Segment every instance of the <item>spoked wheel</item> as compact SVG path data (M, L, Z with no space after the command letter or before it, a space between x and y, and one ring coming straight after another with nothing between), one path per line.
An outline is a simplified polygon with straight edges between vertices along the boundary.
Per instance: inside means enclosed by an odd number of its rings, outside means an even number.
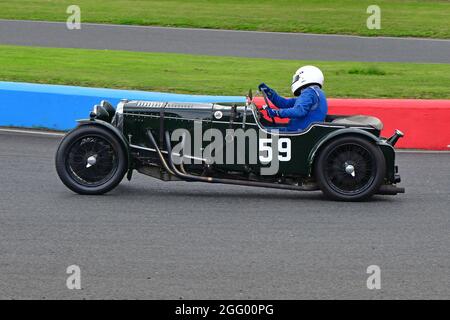
M58 149L56 156L56 168L59 176L63 183L72 190L81 194L102 194L108 192L119 184L123 177L127 169L127 159L125 151L117 137L106 129L95 126L82 126L69 133L63 140Z
M315 174L318 184L325 195L335 200L358 201L366 199L372 196L379 189L385 174L385 162L384 157L380 149L374 144L364 139L357 137L343 137L335 140L326 146L321 150L315 165Z

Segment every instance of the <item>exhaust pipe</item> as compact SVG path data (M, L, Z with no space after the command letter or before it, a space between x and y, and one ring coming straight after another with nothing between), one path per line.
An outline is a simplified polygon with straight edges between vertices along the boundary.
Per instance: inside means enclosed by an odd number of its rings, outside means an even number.
M187 173L180 172L176 167L173 161L172 157L173 155L171 145L169 132L167 130L165 134L168 156L168 160L171 171L179 178L182 180L194 182L202 182L224 184L247 186L269 188L281 189L299 191L312 191L319 190L319 188L312 188L299 185L292 185L272 183L263 182L246 180L241 180L221 178L210 177L204 176L198 176ZM153 135L149 129L147 132L152 141L155 141ZM166 167L166 162L162 158L163 165ZM159 152L159 154L161 158L163 153ZM156 144L154 142L155 148L158 148Z
M394 135L387 139L387 143L388 143L393 146L397 143L400 138L404 137L404 133L401 131L397 129L396 128Z
M400 193L405 193L405 188L394 186L396 185L382 185L378 191L377 194L384 195L396 195Z

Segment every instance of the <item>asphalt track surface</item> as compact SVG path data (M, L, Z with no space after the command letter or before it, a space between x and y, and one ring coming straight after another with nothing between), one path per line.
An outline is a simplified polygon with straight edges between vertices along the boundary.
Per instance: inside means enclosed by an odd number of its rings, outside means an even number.
M413 38L366 37L333 35L322 35L283 33L216 30L133 26L92 24L82 23L82 30L68 30L65 23L49 22L0 20L0 44L52 47L83 48L139 51L150 52L168 52L222 56L231 56L288 59L293 60L309 59L318 60L353 61L419 62L440 63L450 63L450 40L417 39Z
M379 196L367 203L338 203L324 200L320 192L309 193L180 182L164 183L137 173L131 182L125 181L114 191L104 196L80 196L71 192L59 181L54 168L54 155L60 138L47 136L0 132L0 299L102 299L106 298L151 299L288 299L317 298L342 299L429 298L446 299L450 298L450 236L450 185L449 154L400 153L397 159L407 193L395 197ZM82 290L67 290L66 285L66 268L73 264L80 266ZM381 290L368 290L366 286L366 267L377 264L381 269Z

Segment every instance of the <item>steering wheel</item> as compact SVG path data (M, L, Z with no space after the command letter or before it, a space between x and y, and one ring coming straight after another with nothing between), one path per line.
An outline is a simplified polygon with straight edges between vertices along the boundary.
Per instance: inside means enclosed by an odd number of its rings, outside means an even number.
M264 116L260 108L256 107L256 105L254 105L254 109L256 110L256 114L257 114L259 120L264 119Z
M263 91L265 90L261 90L262 93L266 104L267 108L269 108L269 101L265 92ZM276 125L275 119L274 117L270 117L268 113L266 114L271 118L273 126L274 125Z

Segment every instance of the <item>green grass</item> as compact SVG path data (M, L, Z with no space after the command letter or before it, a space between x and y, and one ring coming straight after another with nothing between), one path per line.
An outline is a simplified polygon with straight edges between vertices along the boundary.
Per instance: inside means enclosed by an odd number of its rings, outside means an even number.
M348 71L349 74L370 75L386 75L386 71L383 70L375 66L370 66L366 68L356 68L358 67L353 68Z
M264 81L284 95L290 95L289 91L292 73L300 66L306 64L313 64L321 68L325 75L325 90L329 97L358 97L365 98L384 97L407 98L441 98L450 99L450 64L378 63L305 61L294 61L251 58L219 57L175 54L96 50L24 47L14 46L0 46L0 80L9 81L73 85L198 94L237 95L245 95L249 88L255 89L260 82Z
M450 38L450 2L445 0L320 0L213 0L56 0L0 0L0 19L18 19L63 21L67 20L66 8L72 4L80 5L82 12L82 21L87 22L185 27L296 32L343 34L404 36ZM381 30L367 30L366 21L369 16L366 12L368 5L377 4L381 9Z

